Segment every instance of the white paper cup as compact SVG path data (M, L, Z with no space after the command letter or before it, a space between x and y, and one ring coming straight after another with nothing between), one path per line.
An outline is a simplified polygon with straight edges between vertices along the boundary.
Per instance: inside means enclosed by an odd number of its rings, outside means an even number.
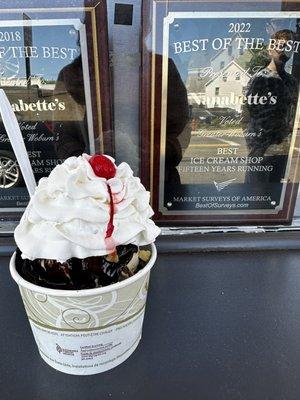
M11 257L10 268L11 275L19 287L29 321L41 356L47 364L62 372L77 375L89 375L103 372L113 368L125 361L135 350L141 338L150 271L154 264L157 256L156 247L152 244L149 248L151 252L151 258L145 267L135 275L121 282L100 288L81 290L60 290L40 287L25 280L18 273L15 266L15 254Z

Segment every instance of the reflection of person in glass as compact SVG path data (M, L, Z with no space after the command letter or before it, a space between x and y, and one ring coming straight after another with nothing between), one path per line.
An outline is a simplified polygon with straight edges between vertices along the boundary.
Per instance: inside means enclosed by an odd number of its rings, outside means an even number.
M59 73L54 94L59 101L64 103L65 109L58 111L55 115L56 122L54 126L54 131L56 139L55 146L58 157L62 159L72 156L76 156L80 155L84 152L89 152L87 131L86 114L82 61L81 56L78 56L73 62L63 68Z
M173 60L169 58L168 74L167 121L166 139L165 182L166 193L172 190L177 189L181 182L177 167L181 161L183 156L183 152L189 143L191 135L191 130L189 124L189 108L187 94L187 90L184 84Z
M245 136L249 153L249 157L263 157L263 161L258 164L262 167L262 171L251 171L246 174L246 183L263 182L279 182L284 177L291 134L292 133L297 99L297 84L296 79L285 71L285 65L292 55L292 51L287 51L286 41L293 40L293 32L289 30L281 30L272 35L274 46L270 46L269 53L271 60L267 67L261 70L253 76L248 85L246 95L247 100L246 107L246 117L247 127L245 132Z

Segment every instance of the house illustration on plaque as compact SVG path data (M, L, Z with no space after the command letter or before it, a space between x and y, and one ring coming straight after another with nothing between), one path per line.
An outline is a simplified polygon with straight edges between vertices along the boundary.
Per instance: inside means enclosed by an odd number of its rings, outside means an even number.
M193 110L194 117L205 112L214 113L218 108L227 109L232 109L233 112L240 113L242 109L242 101L244 93L251 76L248 72L248 66L254 54L249 50L239 49L236 38L241 36L237 33L232 38L232 44L227 49L221 50L214 55L210 60L209 66L195 67L203 64L203 60L198 60L194 58L188 70L187 85L189 103Z
M220 74L208 81L205 85L205 93L206 97L205 102L207 108L213 108L217 107L226 108L231 108L240 113L242 109L242 103L244 94L244 90L248 83L251 76L238 64L234 61L232 61L222 70L222 74Z
M222 49L213 56L210 60L210 64L212 68L215 72L223 70L230 62L234 60L239 62L244 69L246 65L252 58L252 52L248 50L244 50L243 48L239 48L239 43L242 37L238 32L232 36L231 45L226 49Z

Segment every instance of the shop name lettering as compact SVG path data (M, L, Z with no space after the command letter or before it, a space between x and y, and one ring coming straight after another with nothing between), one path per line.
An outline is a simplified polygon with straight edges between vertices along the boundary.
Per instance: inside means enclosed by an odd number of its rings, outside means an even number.
M190 93L190 97L199 105L202 104L210 106L210 105L227 106L231 104L235 105L238 104L242 105L246 103L250 105L267 105L265 104L274 105L277 103L277 97L270 92L267 93L267 96L259 96L258 92L255 95L251 94L247 96L241 95L237 95L233 92L231 92L230 95L208 97L208 96L199 95L196 93Z
M60 101L57 99L52 100L54 101L48 102L45 100L39 100L35 102L28 103L24 102L21 98L16 103L12 103L11 105L14 112L24 112L31 111L33 112L38 111L42 112L43 111L65 111L66 107L65 102Z
M271 39L266 43L265 43L263 38L245 38L239 37L233 38L228 37L224 38L216 38L209 43L209 39L202 39L186 40L173 43L174 53L176 54L194 52L204 51L208 50L209 46L214 50L223 50L227 49L232 46L235 41L238 49L261 50L265 48L268 50L273 50L280 51L284 50L290 52L298 53L300 50L300 41Z
M56 59L67 60L65 59L74 60L79 54L79 50L75 48L60 47L50 46L52 47L46 46L39 47L35 46L9 46L5 47L0 45L0 59L4 59L8 57L16 59L36 58L51 59Z

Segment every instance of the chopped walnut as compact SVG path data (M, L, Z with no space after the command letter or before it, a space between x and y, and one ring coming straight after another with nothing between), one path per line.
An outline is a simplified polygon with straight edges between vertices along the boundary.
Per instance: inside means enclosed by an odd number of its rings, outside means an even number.
M148 250L140 250L139 253L139 257L142 261L147 262L150 260L151 256L151 252Z
M105 255L105 258L108 262L113 263L117 263L119 262L119 258L117 253L116 251L112 253L107 255L106 257Z
M134 274L139 264L139 258L138 253L134 253L130 261L128 262L127 267L130 271L133 275Z
M122 281L134 275L126 266L122 268L119 278L119 281Z

